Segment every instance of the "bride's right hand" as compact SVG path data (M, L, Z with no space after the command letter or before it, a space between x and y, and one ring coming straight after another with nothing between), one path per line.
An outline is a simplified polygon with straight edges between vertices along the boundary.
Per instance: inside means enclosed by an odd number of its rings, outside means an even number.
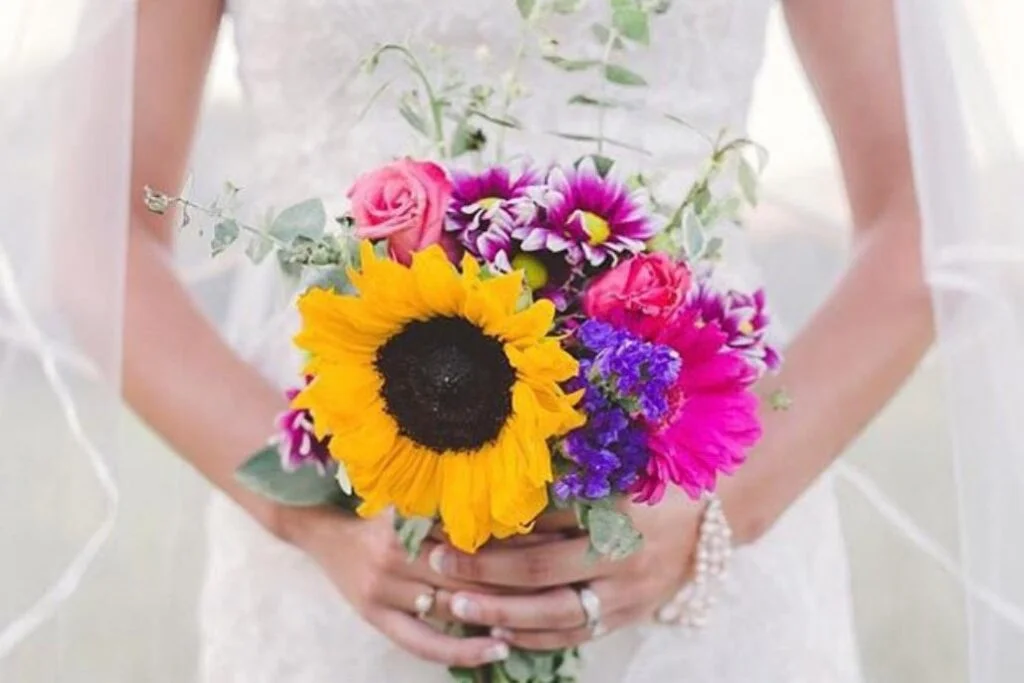
M417 560L411 561L396 536L391 519L385 515L369 520L356 519L341 512L324 509L294 509L285 513L289 519L282 524L282 535L313 558L346 599L362 617L400 647L421 658L449 666L476 667L508 657L508 646L500 640L489 637L458 637L441 632L416 614L417 597L435 591L436 599L428 618L447 624L457 622L450 610L450 598L455 591L467 589L466 585L443 578L429 567L427 559L435 543L429 540L425 542Z

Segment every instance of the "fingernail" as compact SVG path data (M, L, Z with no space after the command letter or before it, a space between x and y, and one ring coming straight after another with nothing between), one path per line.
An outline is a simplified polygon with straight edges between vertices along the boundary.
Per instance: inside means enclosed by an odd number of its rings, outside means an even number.
M469 598L463 595L457 594L451 599L451 609L453 614L460 619L467 620L473 620L478 618L480 613L479 605Z
M439 545L434 548L430 553L428 557L428 563L432 570L439 574L444 574L445 555L445 551L444 547Z
M501 627L493 627L490 632L491 637L501 640L507 640L511 639L512 635L511 631Z
M510 653L509 646L503 642L490 647L484 652L485 661L492 662L502 661L508 658Z

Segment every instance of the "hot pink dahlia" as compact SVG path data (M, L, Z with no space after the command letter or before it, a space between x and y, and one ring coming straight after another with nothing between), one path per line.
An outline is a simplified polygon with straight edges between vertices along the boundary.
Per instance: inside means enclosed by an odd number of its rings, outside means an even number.
M694 498L715 488L718 474L731 474L744 462L747 450L760 439L761 429L757 414L758 400L750 389L758 374L742 353L728 347L726 334L716 326L702 324L697 311L684 308L668 319L649 318L632 326L635 332L653 342L669 346L678 353L682 361L680 374L669 396L671 408L667 418L648 427L648 445L650 456L646 470L634 490L637 502L657 503L661 498L668 483L676 484Z

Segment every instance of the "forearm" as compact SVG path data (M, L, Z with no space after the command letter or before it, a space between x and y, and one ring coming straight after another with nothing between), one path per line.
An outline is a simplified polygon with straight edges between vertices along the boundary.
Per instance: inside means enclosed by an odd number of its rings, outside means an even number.
M782 388L793 401L789 411L773 410L765 400L762 406L764 437L738 474L723 484L722 490L728 514L740 540L756 540L873 419L913 371L934 338L929 293L922 276L918 221L910 187L862 231L847 271L823 306L787 349L783 371L766 379L758 391L765 397Z
M129 241L124 338L124 394L131 407L213 484L227 493L270 529L275 530L281 521L277 507L238 486L232 472L253 452L264 445L285 402L279 391L234 353L192 301L173 270L169 250L145 228L135 228Z

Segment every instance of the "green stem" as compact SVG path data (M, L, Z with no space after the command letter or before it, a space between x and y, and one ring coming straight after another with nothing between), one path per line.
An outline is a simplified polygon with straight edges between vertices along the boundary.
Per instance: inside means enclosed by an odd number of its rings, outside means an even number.
M388 43L380 46L370 58L371 61L388 52L398 52L405 60L407 65L421 83L429 102L431 115L434 131L434 141L439 154L443 159L448 157L444 135L442 103L437 99L433 86L420 61L410 49L398 44Z
M212 218L219 220L224 220L230 218L221 211L198 204L182 197L168 197L168 201L200 212ZM268 242L280 249L288 249L290 245L254 227L231 218L240 229Z
M601 62L601 84L599 89L600 97L603 100L606 94L608 86L608 81L606 73L611 58L611 54L615 44L620 36L618 31L612 26L609 30L609 35L603 51ZM598 106L597 154L603 154L605 138L605 122L607 107L603 106Z
M513 98L513 91L518 81L518 77L526 50L527 38L529 34L529 23L525 27L513 58L513 63L505 89L501 112L501 119L508 119ZM499 164L503 160L506 131L506 126L498 126L498 134L495 147L496 160Z

